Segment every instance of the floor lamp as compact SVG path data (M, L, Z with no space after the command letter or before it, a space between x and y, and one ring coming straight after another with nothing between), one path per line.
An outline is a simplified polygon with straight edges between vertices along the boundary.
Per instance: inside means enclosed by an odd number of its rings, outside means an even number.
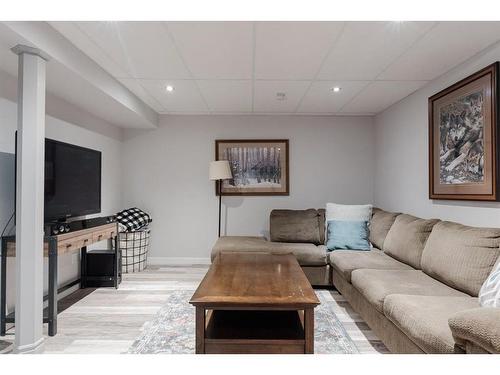
M217 182L216 194L220 195L219 196L219 203L218 226L218 236L221 237L221 201L222 193L221 195L222 180L231 179L232 175L230 167L229 162L225 160L220 161L212 161L209 166L209 179Z

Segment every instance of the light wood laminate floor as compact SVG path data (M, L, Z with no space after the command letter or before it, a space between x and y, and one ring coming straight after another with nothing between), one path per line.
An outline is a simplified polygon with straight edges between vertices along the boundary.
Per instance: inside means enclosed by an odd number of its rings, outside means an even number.
M46 337L43 353L88 353L111 354L126 352L133 342L140 334L144 323L151 320L162 306L169 292L177 290L195 290L208 269L207 265L191 265L189 266L152 266L140 273L124 275L124 279L118 290L111 288L101 288L86 296L59 314L58 319L58 334L53 337ZM330 291L335 304L335 312L361 353L386 353L387 350L357 313L354 312L344 298L335 291ZM13 332L9 331L4 340L13 339ZM48 328L44 324L45 334Z

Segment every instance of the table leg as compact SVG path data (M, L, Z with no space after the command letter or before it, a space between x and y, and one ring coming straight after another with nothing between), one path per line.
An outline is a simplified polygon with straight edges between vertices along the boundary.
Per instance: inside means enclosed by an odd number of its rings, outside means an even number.
M49 238L49 268L48 272L49 276L48 297L48 332L49 336L53 336L57 334L57 314L58 310L57 285L57 265L58 261L57 250L57 240L53 238Z
M314 354L314 308L304 309L304 323L305 345L305 354Z
M205 318L206 318L205 313L205 309L202 307L196 306L196 322L195 326L196 332L196 354L204 354L205 352L204 343L205 345L205 323L206 325Z
M87 272L86 268L87 262L87 247L85 246L81 248L80 253L81 251L80 264L80 288L82 289L86 288L86 276Z
M115 289L118 289L119 281L119 257L118 240L118 236L114 236L116 237L111 241L114 241L115 252L114 261L114 285Z
M7 241L2 237L1 246L1 261L0 270L1 274L0 287L1 288L0 293L0 305L1 303L0 310L0 336L5 336L6 330L6 280L7 280L6 276L6 272L7 266L6 268L7 258Z

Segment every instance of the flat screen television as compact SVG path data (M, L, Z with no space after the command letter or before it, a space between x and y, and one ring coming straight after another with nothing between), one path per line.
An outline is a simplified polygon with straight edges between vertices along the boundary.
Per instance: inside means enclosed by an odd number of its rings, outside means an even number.
M101 212L101 152L90 149L53 140L46 139L45 148L45 206L44 213L45 221L58 220L70 217L92 214Z
M46 138L45 143L44 195L44 218L46 222L66 219L72 217L87 215L101 212L101 152L86 148Z

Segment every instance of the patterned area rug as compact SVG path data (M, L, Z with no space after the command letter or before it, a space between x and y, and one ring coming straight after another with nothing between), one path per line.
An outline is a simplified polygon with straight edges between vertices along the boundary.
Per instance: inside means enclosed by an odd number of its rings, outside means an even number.
M169 295L164 305L156 315L154 319L148 322L143 326L141 335L137 338L127 352L133 354L195 354L195 335L194 308L188 302L194 291L177 291ZM334 313L334 306L335 302L327 290L317 290L316 293L322 304L315 309L315 354L357 354L359 351Z
M0 354L4 354L5 353L10 352L12 344L13 343L4 340L0 340Z

